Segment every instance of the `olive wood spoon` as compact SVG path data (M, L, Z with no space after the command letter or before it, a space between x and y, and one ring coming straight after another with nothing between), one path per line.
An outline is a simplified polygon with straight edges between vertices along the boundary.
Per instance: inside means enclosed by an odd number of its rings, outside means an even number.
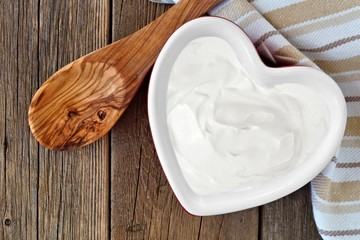
M142 83L144 78L154 63L160 51L167 40L176 29L186 22L202 15L222 0L182 0L154 21L138 31L127 37L80 58L62 68L50 77L35 94L29 108L29 124L34 137L45 147L54 150L67 150L79 148L95 141L107 133L117 121L127 107Z

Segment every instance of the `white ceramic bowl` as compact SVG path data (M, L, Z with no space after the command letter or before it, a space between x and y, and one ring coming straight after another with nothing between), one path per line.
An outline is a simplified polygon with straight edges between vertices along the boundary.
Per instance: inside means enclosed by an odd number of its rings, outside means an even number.
M162 50L155 64L151 77L148 96L148 113L153 138L160 161L167 178L177 198L185 210L194 215L202 216L220 214L242 210L264 204L280 198L298 189L310 181L325 168L339 147L343 136L346 123L346 107L343 94L331 78L321 71L307 67L294 67L270 68L264 65L248 37L239 27L227 20L215 17L204 17L192 21L184 25L171 36ZM221 37L230 43L247 72L256 81L260 81L262 85L269 86L286 82L291 83L297 82L314 89L327 104L330 114L329 132L310 158L305 160L296 168L284 175L266 182L259 186L234 192L228 192L211 195L199 195L193 192L187 183L178 164L170 139L167 124L167 93L169 77L173 64L185 46L192 40L204 36L210 36Z

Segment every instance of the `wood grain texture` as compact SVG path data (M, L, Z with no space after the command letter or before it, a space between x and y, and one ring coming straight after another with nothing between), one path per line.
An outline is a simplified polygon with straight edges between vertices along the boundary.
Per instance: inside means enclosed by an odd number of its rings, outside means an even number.
M201 229L199 239L203 240L212 239L220 239L225 240L229 239L244 240L254 240L258 239L259 225L259 208L253 208L248 210L239 212L233 213L217 216L207 217L203 217Z
M262 218L261 227L261 239L272 240L303 239L316 240L320 240L321 238L317 231L313 216L310 193L310 183L294 193L272 203L265 205L261 208L261 214Z
M184 23L203 14L221 0L183 0L142 29L105 47L78 59L58 71L47 80L35 94L29 109L29 122L31 130L36 139L44 146L53 150L67 150L79 148L95 141L107 133L117 121L127 107L142 83L144 78L154 63L161 49L172 33Z
M37 55L37 23L38 4L36 0L22 1L0 1L0 101L0 215L0 239L34 239L38 236L37 227L37 199L38 171L37 144L31 136L27 123L27 116L26 109L32 95L37 87L38 66Z
M39 147L39 167L38 176L39 180L38 193L38 239L108 239L108 167L109 148L107 136L96 143L78 151L64 152L55 152ZM45 81L56 70L77 58L106 44L108 40L109 26L109 2L105 0L76 0L62 1L40 0L39 5L39 85Z

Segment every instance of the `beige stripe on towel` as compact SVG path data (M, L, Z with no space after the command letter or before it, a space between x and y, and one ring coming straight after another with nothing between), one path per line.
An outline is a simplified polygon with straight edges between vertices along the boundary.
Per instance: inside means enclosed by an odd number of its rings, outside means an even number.
M342 182L334 182L329 178L322 174L319 174L317 178L315 178L312 182L313 189L319 197L330 202L339 202L356 201L360 201L360 191L359 184L360 186L360 181Z
M269 20L275 28L280 29L296 24L326 16L349 9L359 4L359 0L333 1L331 1L331 4L326 4L326 1L322 0L310 0L302 2L296 4L290 5L286 7L274 10L264 14L264 17Z

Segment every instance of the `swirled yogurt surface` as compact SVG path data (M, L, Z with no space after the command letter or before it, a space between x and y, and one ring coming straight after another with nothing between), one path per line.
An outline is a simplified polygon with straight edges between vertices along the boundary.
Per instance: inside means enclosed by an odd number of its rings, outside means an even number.
M210 194L228 191L236 191L253 186L267 180L284 174L309 157L324 137L328 128L329 114L326 105L314 91L300 84L292 83L286 83L267 88L256 83L246 73L231 47L225 40L215 37L203 37L191 41L184 49L176 61L170 75L167 97L167 119L170 136L176 157L186 180L193 191L199 194Z

